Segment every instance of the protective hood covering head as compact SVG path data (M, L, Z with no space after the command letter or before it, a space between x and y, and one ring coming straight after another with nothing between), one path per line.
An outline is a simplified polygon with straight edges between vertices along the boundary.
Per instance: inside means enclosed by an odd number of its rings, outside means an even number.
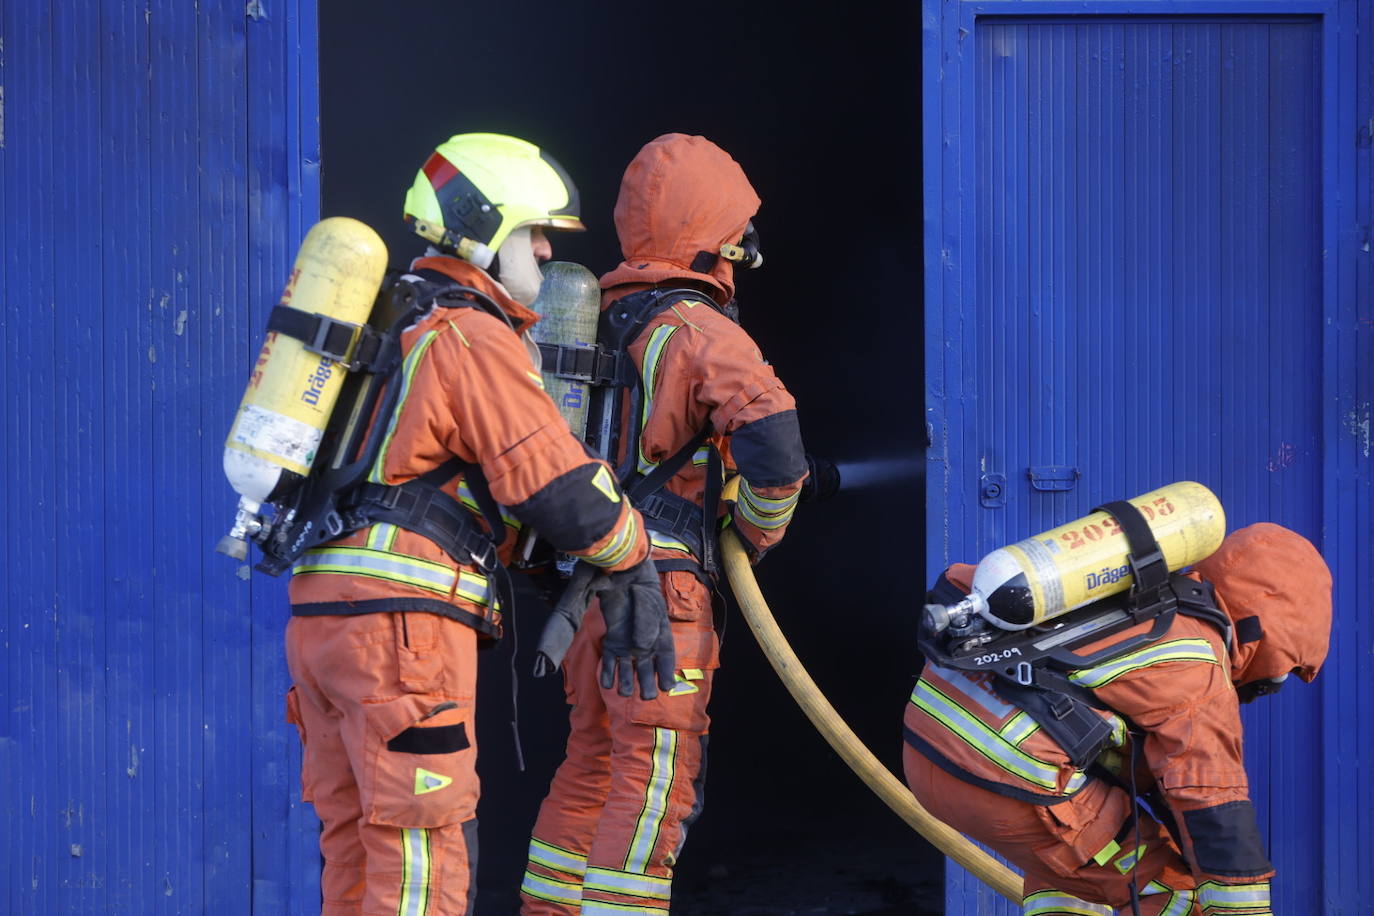
M761 202L738 163L719 147L703 137L674 133L661 136L647 143L630 163L623 177L613 216L625 261L600 279L603 288L630 283L659 284L673 280L697 280L720 291L723 303L733 296L733 264L718 255L722 244L738 242Z
M1325 562L1311 543L1294 532L1273 523L1258 523L1229 534L1215 553L1196 565L1195 570L1215 587L1221 605L1235 626L1231 654L1233 681L1237 684L1281 677L1293 672L1309 683L1321 668L1327 653L1332 619L1332 577Z

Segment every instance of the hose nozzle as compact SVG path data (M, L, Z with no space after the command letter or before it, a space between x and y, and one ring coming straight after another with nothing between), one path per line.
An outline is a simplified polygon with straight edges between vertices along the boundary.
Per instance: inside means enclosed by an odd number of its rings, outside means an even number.
M799 499L803 502L827 500L835 495L841 487L841 475L837 464L833 461L807 453L805 457L808 470L808 475L801 488Z

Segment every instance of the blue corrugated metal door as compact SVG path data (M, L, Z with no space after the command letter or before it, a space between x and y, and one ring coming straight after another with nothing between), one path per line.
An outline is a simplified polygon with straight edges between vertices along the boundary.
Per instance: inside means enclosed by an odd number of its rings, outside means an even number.
M298 802L297 740L282 719L284 594L278 582L256 583L210 551L230 520L234 502L221 470L221 448L269 309L278 296L297 241L318 211L315 0L194 4L180 0L26 0L0 4L0 251L3 262L3 365L0 369L0 512L8 532L0 566L0 910L16 915L318 913L318 861L313 818Z
M1354 272L1369 256L1354 243L1357 132L1355 47L1345 30L1372 4L1229 4L1224 11L1195 3L1141 3L1136 18L1090 14L1110 6L1013 0L1007 2L928 4L926 45L928 405L932 436L929 516L932 571L1069 520L1101 503L1182 479L1202 481L1223 499L1230 529L1266 519L1290 526L1322 546L1339 577L1338 618L1369 627L1370 560L1347 547L1371 538L1367 420L1371 381L1351 358L1362 334L1368 349L1370 288L1357 291ZM1338 785L1371 816L1368 793L1329 754L1341 741L1369 764L1369 741L1352 742L1334 712L1350 702L1351 678L1369 679L1368 649L1349 657L1337 651L1321 681L1245 710L1246 750L1256 804L1276 868L1276 912L1367 912L1369 840L1325 841L1350 829L1331 818ZM950 880L949 913L993 913L992 896L956 870Z

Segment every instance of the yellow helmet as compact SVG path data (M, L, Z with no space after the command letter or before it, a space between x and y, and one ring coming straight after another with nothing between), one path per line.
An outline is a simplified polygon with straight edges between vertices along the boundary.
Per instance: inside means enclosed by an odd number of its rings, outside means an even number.
M579 194L569 175L552 156L529 142L505 135L484 133L458 134L439 146L419 171L405 198L404 216L415 232L437 246L485 268L490 266L496 251L514 229L527 224L582 231Z

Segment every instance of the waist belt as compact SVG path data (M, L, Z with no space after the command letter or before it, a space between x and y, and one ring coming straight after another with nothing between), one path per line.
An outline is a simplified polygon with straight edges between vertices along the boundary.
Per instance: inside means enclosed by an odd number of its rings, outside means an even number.
M704 513L701 507L691 501L665 490L660 490L634 503L643 516L647 528L679 540L686 544L693 555L699 559L703 556L703 525Z
M358 487L346 513L345 525L353 530L377 523L389 523L422 535L433 541L460 565L475 565L489 575L499 567L496 545L490 535L481 529L472 515L462 504L430 482L420 478L398 486L390 486L368 483Z

